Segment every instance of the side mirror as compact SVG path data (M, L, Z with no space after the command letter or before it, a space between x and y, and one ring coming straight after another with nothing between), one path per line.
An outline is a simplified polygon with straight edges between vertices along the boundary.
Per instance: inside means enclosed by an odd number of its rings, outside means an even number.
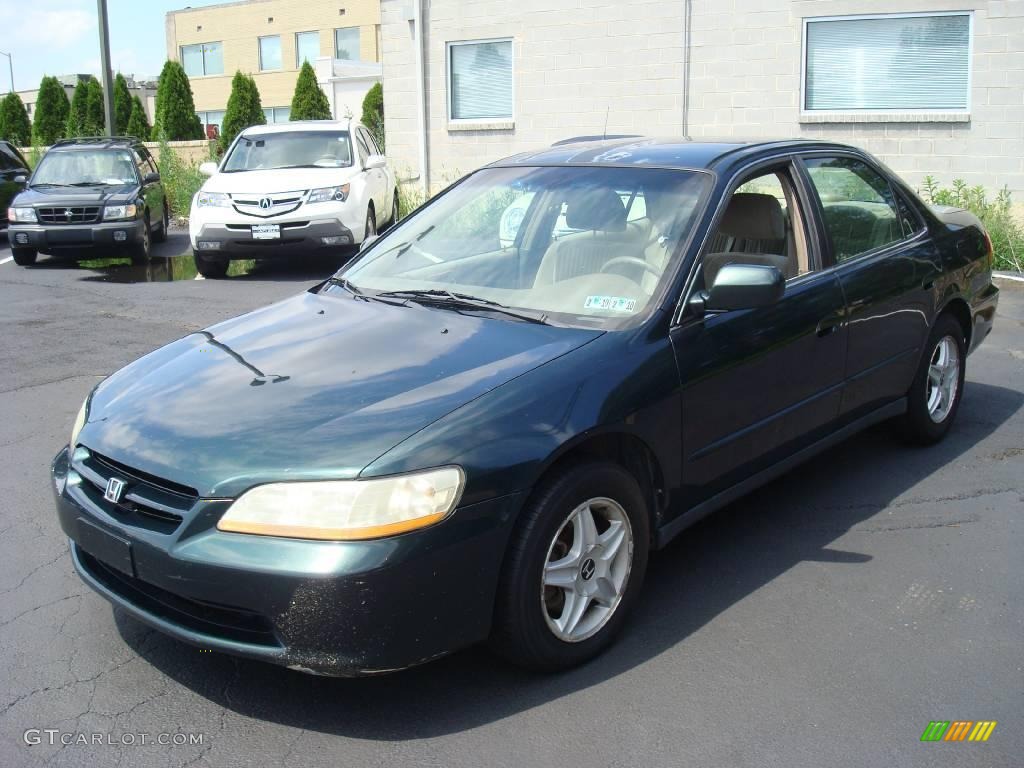
M372 235L365 238L360 245L359 251L363 251L379 237L378 235Z
M198 169L201 174L205 176L212 176L216 173L218 168L217 163L208 161L200 164Z
M384 156L375 154L371 154L367 158L364 165L364 169L367 170L382 168L386 167L387 162Z
M160 174L157 172L150 172L145 175L143 179L143 183L147 184L151 183L155 183L160 181Z
M783 296L785 288L785 280L780 270L773 266L733 263L724 265L718 272L704 302L706 311L725 311L747 309L768 306L775 303Z
M19 184L23 184L27 182L27 178L24 174L20 174L15 176L13 182Z

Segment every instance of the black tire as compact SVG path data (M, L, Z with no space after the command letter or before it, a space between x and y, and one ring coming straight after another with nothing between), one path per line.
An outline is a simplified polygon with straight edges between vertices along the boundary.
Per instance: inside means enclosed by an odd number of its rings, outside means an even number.
M147 213L144 218L144 224L142 230L142 241L134 246L131 253L131 258L134 263L145 263L149 261L151 257L152 236L150 226L149 214Z
M195 265L197 270L204 278L215 279L220 279L225 277L227 273L229 265L229 261L226 257L220 256L207 256L195 250L193 253Z
M16 265L23 266L30 266L36 263L37 257L37 251L30 248L12 248L11 250L13 259Z
M394 226L399 222L400 218L399 214L400 208L400 200L397 188L393 191L392 215L388 226Z
M641 590L647 564L650 540L649 516L644 497L634 477L619 465L608 462L593 462L572 466L547 480L535 490L523 511L510 540L497 591L493 627L489 645L499 655L517 665L536 670L551 671L572 667L587 661L599 654L610 644L623 625ZM557 589L543 586L545 567L553 553L560 532L573 512L585 502L603 498L616 502L626 514L632 534L632 561L619 600L606 620L592 635L573 641L560 638L549 624L548 590ZM586 560L581 559L583 566L577 579L586 579ZM593 559L589 570L593 574Z
M956 417L963 394L965 377L966 349L964 331L960 323L951 314L942 314L937 320L930 335L916 375L908 393L908 410L899 423L902 434L910 442L921 445L935 444L944 438ZM929 407L931 397L936 385L930 382L929 372L940 353L940 347L947 339L956 350L957 358L955 368L956 379L950 406L934 410ZM954 373L954 366L950 363L949 375Z
M152 237L153 242L162 243L167 240L169 223L169 215L166 202L163 207L163 212L161 222L159 227Z
M377 234L375 213L372 203L367 210L366 220L364 226L364 234L363 241Z

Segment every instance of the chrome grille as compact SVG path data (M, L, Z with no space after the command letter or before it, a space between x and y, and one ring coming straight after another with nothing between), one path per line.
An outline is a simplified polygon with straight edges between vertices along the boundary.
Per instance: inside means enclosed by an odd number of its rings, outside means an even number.
M40 223L51 224L78 224L93 223L99 220L101 206L66 206L64 207L49 207L37 209L37 216Z
M148 529L163 533L172 533L181 523L185 515L198 500L198 492L193 489L139 472L80 446L74 450L71 461L71 468L83 481L72 488L74 492L82 496L79 500L97 509L124 524ZM107 499L104 494L112 477L125 482L123 494L116 503Z
M292 212L302 204L306 191L294 191L267 195L240 194L232 196L232 202L236 211L242 214L262 218L267 218Z

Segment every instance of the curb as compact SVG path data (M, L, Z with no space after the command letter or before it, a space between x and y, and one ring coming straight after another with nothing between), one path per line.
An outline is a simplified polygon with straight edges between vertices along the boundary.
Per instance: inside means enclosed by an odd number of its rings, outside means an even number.
M1024 275L1019 273L999 271L995 271L993 274L993 278L999 279L1003 279L1018 282L1024 282Z

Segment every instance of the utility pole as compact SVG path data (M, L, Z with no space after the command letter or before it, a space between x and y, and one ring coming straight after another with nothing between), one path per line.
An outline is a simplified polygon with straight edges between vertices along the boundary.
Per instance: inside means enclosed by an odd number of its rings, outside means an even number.
M97 0L98 22L100 37L100 56L102 71L102 81L104 101L105 134L110 137L114 132L113 103L113 85L111 69L110 56L108 22L106 0Z
M10 80L10 92L14 92L15 89L14 85L13 74L13 69L12 54L8 53L0 52L0 56L7 56L9 64Z

